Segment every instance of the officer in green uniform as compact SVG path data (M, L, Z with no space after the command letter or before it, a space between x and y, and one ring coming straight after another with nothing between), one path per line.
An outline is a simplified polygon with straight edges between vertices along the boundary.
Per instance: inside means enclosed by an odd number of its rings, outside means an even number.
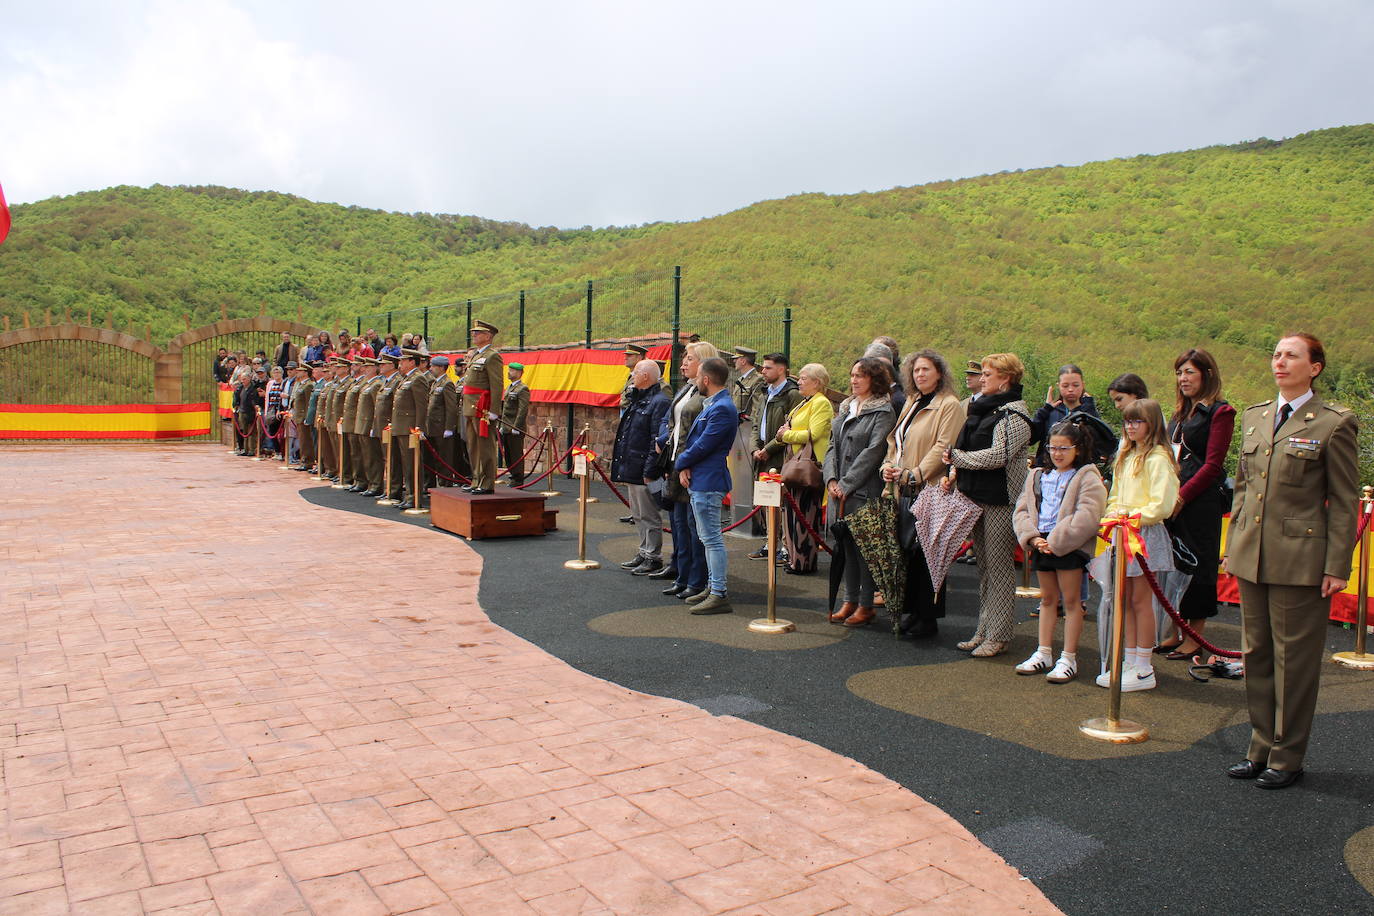
M381 360L364 357L364 380L360 389L353 433L358 445L363 478L355 485L354 492L376 495L381 490L383 469L380 440L371 435L375 414L377 397L384 383L378 374Z
M426 486L454 486L462 482L449 479L454 475L448 468L457 469L453 443L458 439L461 422L461 414L456 384L448 375L449 359L441 355L431 357L429 369L433 380L429 391L425 430L426 437L444 464L435 464L435 473L426 472Z
M511 485L518 486L523 484L525 478L523 457L525 448L525 429L530 402L530 389L522 382L524 365L513 361L506 369L510 382L503 397L501 414L502 418L501 441L505 454Z
M299 375L292 389L289 408L291 420L296 429L297 447L298 452L296 461L292 466L294 470L303 470L309 467L313 458L313 430L306 422L311 397L315 385L311 366L302 362L298 367Z
M647 351L645 347L635 344L628 344L624 351L624 360L626 368L630 371L620 397L619 409L622 416L630 401L631 393L635 390L633 380L633 370L638 363L646 357Z
M754 412L754 404L758 391L766 384L756 365L757 351L748 347L736 346L734 364L738 374L732 385L731 393L739 415L741 425L753 420Z
M376 443L375 448L382 462L381 483L366 495L377 496L401 501L403 476L399 446L395 435L387 436L388 444L383 444L383 432L390 427L393 412L394 394L403 377L398 370L399 357L388 355L379 359L382 384L377 394L370 436ZM386 464L389 453L391 468L389 486L387 481Z
M398 442L405 490L399 509L408 509L418 506L419 486L422 482L415 479L414 469L415 451L410 444L411 429L424 429L431 378L419 367L425 355L413 349L403 349L400 364L402 379L394 392L391 423L393 440Z
M340 481L347 484L350 492L363 492L366 488L362 445L357 433L359 400L364 385L375 373L375 367L369 366L367 357L358 357L355 361L353 377L344 396L342 419L343 425L343 434L347 447L348 464L347 475Z
M467 355L467 369L463 379L462 406L469 457L472 467L472 484L462 488L478 495L493 493L497 469L497 441L499 416L495 411L495 399L501 394L504 378L504 364L502 356L494 347L492 341L499 331L496 327L484 321L476 321L470 330L474 347Z
M323 431L328 441L330 456L326 478L336 482L340 476L342 459L340 438L338 432L341 399L344 387L347 383L349 370L351 365L348 360L336 357L332 365L333 378L325 393L322 411L324 420Z
M1245 683L1252 733L1246 758L1226 769L1229 777L1254 780L1263 789L1283 789L1301 779L1324 661L1331 597L1347 587L1356 535L1358 508L1358 419L1349 409L1326 402L1313 389L1313 383L1326 367L1324 347L1316 337L1296 333L1278 341L1270 361L1279 397L1247 408L1241 422L1243 434L1227 541L1226 569L1238 579L1244 637Z

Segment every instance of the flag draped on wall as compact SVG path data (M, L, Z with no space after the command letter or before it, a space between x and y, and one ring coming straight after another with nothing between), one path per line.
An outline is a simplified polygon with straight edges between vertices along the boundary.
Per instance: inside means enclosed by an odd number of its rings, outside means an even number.
M0 244L4 241L7 236L11 226L11 218L8 206L4 196L3 187L0 185Z
M192 437L208 433L211 427L211 405L207 403L166 405L135 404L94 406L11 404L0 404L0 439L171 439Z
M525 366L523 380L530 390L532 403L559 403L618 408L620 395L628 378L629 370L625 367L623 350L615 349L564 349L532 351L507 351L502 353L506 366L515 361ZM672 348L667 344L648 349L647 359L667 360ZM465 356L463 352L446 354L452 362ZM456 380L462 380L450 369Z
M219 417L223 419L231 418L233 415L233 387L227 383L218 383L217 402Z

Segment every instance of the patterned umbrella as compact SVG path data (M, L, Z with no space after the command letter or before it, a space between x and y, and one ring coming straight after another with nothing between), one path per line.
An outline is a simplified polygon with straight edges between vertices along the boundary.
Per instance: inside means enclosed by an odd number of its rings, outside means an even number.
M934 593L938 595L949 569L982 513L982 508L953 486L947 492L940 485L923 487L911 510L916 519L916 534L926 558Z
M876 588L882 592L892 621L894 634L898 634L899 615L903 606L907 555L898 542L896 526L896 500L885 493L882 497L870 500L861 508L847 518L850 533L874 580Z

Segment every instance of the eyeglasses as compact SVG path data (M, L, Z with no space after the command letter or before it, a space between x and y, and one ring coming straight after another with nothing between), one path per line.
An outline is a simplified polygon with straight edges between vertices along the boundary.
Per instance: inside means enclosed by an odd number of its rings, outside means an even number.
M1076 450L1076 446L1052 446L1054 445L1048 447L1048 451L1052 453L1062 453Z
M1147 422L1143 419L1127 419L1123 422L1128 426L1142 425Z

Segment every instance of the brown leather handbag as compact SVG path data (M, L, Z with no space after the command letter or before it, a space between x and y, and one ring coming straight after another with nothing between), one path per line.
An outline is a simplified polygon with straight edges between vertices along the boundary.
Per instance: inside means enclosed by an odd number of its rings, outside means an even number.
M780 471L783 485L801 490L819 491L823 485L821 468L815 460L812 444L808 442L802 449L784 463Z

